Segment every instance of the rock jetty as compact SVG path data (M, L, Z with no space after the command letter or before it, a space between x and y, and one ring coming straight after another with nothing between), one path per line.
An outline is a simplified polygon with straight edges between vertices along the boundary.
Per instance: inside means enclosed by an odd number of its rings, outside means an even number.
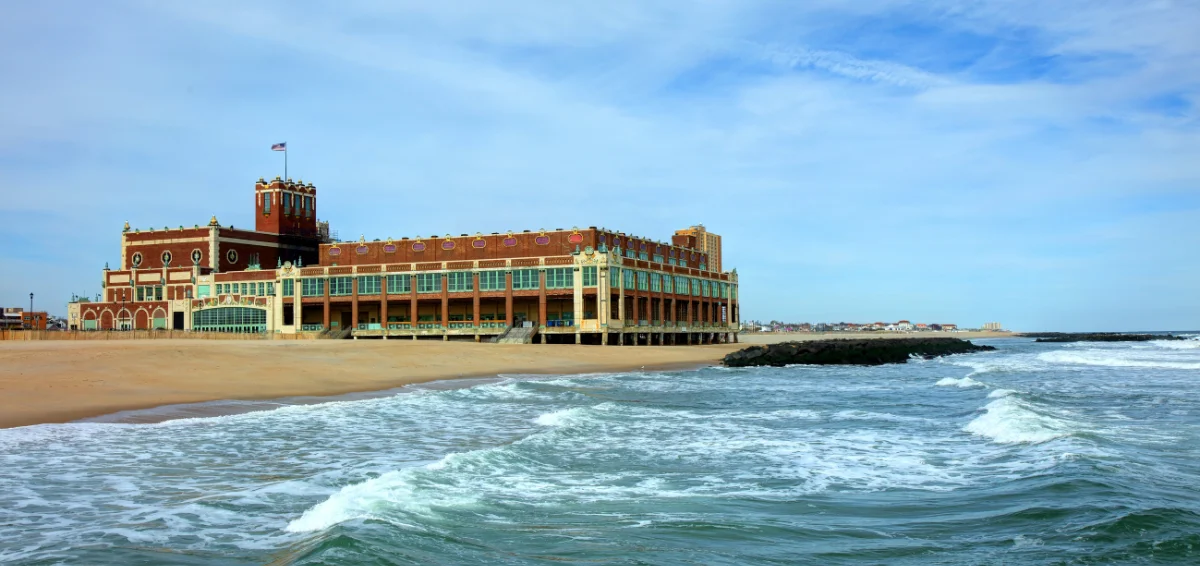
M1061 333L1051 332L1049 333L1025 333L1020 336L1036 338L1035 342L1065 343L1070 342L1140 342L1158 340L1183 340L1187 338L1171 335L1135 334L1111 333Z
M829 340L781 343L763 346L754 346L726 355L722 363L728 367L769 366L783 366L793 364L833 365L879 365L893 363L906 363L913 355L927 359L939 356L995 350L993 346L977 345L965 340L939 337L935 338L917 338Z

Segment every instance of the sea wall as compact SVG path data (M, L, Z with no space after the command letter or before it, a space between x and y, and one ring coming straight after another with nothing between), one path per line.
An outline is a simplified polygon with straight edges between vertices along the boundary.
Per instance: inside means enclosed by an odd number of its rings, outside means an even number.
M795 364L834 365L879 365L893 363L906 363L911 356L927 358L948 355L994 350L994 347L974 344L968 341L954 338L897 338L893 339L848 340L833 340L798 342L787 342L763 346L754 346L726 355L722 362L729 367L768 366L783 366Z

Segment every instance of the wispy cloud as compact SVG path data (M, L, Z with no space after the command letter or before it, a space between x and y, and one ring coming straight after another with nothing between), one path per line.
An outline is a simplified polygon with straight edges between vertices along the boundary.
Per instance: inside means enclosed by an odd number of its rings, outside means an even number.
M36 287L63 299L95 279L97 269L115 257L119 225L189 225L216 214L224 221L248 225L247 190L254 178L281 172L267 144L286 139L293 146L291 172L320 186L323 213L344 231L389 236L600 224L665 238L674 227L702 221L726 236L727 256L742 273L749 316L822 319L954 317L964 325L994 318L1029 329L1076 317L1080 326L1105 326L1103 315L1079 318L1089 300L1119 292L1158 315L1114 325L1169 326L1200 312L1157 308L1176 300L1153 275L1155 268L1181 281L1190 274L1167 268L1169 253L1134 255L1129 238L1072 236L1142 229L1162 221L1184 243L1200 236L1186 221L1200 174L1193 165L1200 145L1200 49L1191 34L1200 24L1194 2L842 2L716 1L699 3L622 0L595 6L527 1L438 3L357 1L334 4L117 2L102 6L65 0L12 8L0 26L0 103L11 110L0 114L0 211L17 220L0 227L0 237L30 242L20 251L0 252L3 265L54 265L56 272L0 278L0 303L12 303Z

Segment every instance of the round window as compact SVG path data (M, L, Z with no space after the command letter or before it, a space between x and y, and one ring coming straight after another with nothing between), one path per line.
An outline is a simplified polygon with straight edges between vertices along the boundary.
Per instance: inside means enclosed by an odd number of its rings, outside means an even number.
M162 264L165 265L169 265L172 259L172 254L168 251L164 251L161 256Z
M236 250L231 249L227 251L226 256L228 263L236 263L238 259L238 254Z
M194 249L191 253L191 258L194 263L199 264L202 258L202 253L200 249Z
M139 251L133 254L131 261L133 267L139 267L142 262L143 256Z

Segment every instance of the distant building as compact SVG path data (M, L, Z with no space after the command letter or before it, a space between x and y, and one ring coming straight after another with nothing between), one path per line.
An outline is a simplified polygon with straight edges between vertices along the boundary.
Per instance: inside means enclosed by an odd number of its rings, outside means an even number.
M982 326L983 330L992 331L999 331L1003 329L1003 325L998 322L990 322L986 323Z
M956 331L957 329L957 325L955 324L941 324L941 329L944 331Z
M708 232L702 223L685 229L676 231L673 240L675 246L693 249L707 255L708 259L707 269L720 272L722 263L722 249L721 236Z
M19 308L4 308L0 313L0 329L18 329L22 327L23 315L23 309Z
M21 308L4 308L0 317L0 329L19 329L46 330L49 319L48 313L41 311L25 311Z

